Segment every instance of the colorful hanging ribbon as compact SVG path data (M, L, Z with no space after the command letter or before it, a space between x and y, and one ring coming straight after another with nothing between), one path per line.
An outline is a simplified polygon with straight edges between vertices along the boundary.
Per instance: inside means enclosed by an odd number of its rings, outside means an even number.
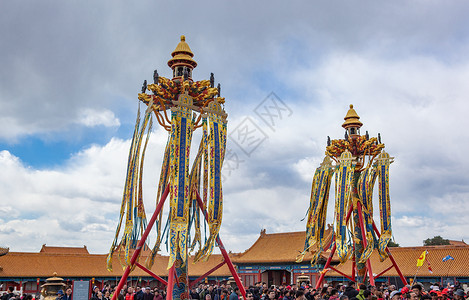
M366 237L361 237L366 239L367 245L359 257L356 258L359 263L365 263L366 261L371 255L375 247L375 243L373 229L373 205L372 201L373 191L374 184L377 176L377 172L376 168L372 167L367 167L362 171L358 180L357 188L359 197L357 200L361 202Z
M306 227L306 237L304 249L296 258L296 262L301 262L307 252L311 250L313 246L317 245L317 248L314 252L311 264L315 264L323 248L325 225L325 220L329 196L329 191L331 183L331 179L334 173L334 169L332 166L332 162L330 158L326 156L320 166L316 170L313 179L310 202L310 206L308 212L308 217Z
M174 103L176 106L172 108L171 130L170 171L170 227L169 231L170 249L168 265L168 270L172 267L176 259L178 254L185 263L187 259L187 243L189 216L189 200L190 192L189 169L189 158L193 127L192 112L192 98L186 94L182 94Z
M156 201L156 205L158 205L169 182L169 171L171 143L171 136L169 135L165 148L159 180ZM162 207L157 220L156 225L157 237L154 245L150 254L147 258L146 263L147 268L151 268L154 262L155 257L160 249L162 238L162 234L161 230L163 211L163 207Z
M353 161L352 154L347 150L340 155L339 164L336 177L335 213L336 226L335 227L335 233L336 251L338 255L340 263L344 263L349 257L351 253L350 248L350 244L347 238L346 217L351 200L352 186L352 179L354 172L355 164Z
M125 184L121 206L119 222L117 226L116 233L107 258L107 269L112 271L112 255L119 248L119 252L124 251L124 263L120 262L123 268L130 265L130 258L129 253L131 248L134 248L139 237L146 226L146 218L144 210L141 185L143 176L143 165L144 155L148 141L152 123L151 118L152 108L153 102L150 102L145 114L142 124L140 124L140 109L139 109L129 152ZM126 216L124 231L120 244L117 243L120 231L122 227L124 212ZM143 151L140 151L143 138L148 124L147 137Z
M199 250L196 255L194 261L207 260L211 254L222 223L223 204L222 185L221 171L225 154L227 129L226 124L226 116L219 102L215 100L209 104L207 109L210 131L208 138L209 168L209 177L210 186L209 201L207 209L209 232L209 237L205 243L203 249Z
M392 237L391 220L390 196L389 193L389 165L393 162L393 158L387 153L383 151L377 158L376 162L376 166L378 170L379 178L379 202L380 210L381 230L381 234L378 245L378 251L382 262L389 256L386 250L388 244Z
M204 115L202 119L203 129L203 134L196 157L194 162L192 168L190 176L191 196L191 218L194 223L194 228L195 234L192 239L190 247L190 251L194 250L197 244L199 245L199 251L202 246L200 225L201 225L200 215L200 211L199 206L197 200L197 191L199 191L201 186L200 182L202 174L202 165L204 158L204 153L206 152L207 138L207 119Z

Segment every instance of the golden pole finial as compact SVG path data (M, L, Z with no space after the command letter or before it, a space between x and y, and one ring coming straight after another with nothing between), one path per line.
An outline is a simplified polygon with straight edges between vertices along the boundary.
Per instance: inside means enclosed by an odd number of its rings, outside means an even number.
M182 34L180 38L181 42L184 42L185 40L185 36L183 35Z

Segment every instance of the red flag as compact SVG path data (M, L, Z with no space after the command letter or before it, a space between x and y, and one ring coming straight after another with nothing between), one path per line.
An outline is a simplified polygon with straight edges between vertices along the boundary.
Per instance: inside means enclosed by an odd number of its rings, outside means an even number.
M427 257L427 261L426 259L428 266L428 268L429 272L433 274L433 270L432 269L429 261ZM428 255L428 250L427 253Z

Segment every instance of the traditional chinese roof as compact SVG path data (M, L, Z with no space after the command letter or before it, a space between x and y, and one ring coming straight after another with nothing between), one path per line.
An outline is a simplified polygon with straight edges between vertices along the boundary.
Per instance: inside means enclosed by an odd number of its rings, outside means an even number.
M45 247L48 248L55 248L55 253L46 251L42 251L38 253L18 252L11 252L4 256L0 257L0 278L19 277L50 277L55 271L62 277L118 277L123 275L123 270L117 256L113 256L113 271L109 272L106 268L106 261L107 255L83 253L72 253L78 248L58 247ZM193 265L193 257L189 257L189 276L200 276L223 261L222 255L214 254L205 262L200 262ZM163 277L167 276L168 271L166 269L168 262L168 256L157 255L151 271L158 275ZM211 276L232 276L226 264L211 274ZM138 268L132 272L132 276L150 276ZM146 257L142 256L139 263L144 264Z
M113 256L113 271L109 272L106 268L106 261L107 255L95 254L90 254L85 247L50 247L44 245L39 253L21 252L11 252L4 256L0 257L0 278L36 277L50 277L55 271L61 277L119 277L124 273L117 256ZM398 247L389 248L404 276L414 276L417 270L416 261L423 251L428 250L426 259L430 264L434 274L429 273L426 261L419 271L419 276L434 277L467 277L469 273L469 245L458 241L449 241L457 245L416 247ZM295 232L267 234L264 229L255 243L243 253L231 255L233 262L241 264L274 263L294 263L297 256L304 247L305 232ZM193 258L189 257L189 276L200 276L223 261L223 256L214 253L207 262L200 262L193 265ZM168 256L156 255L154 266L150 269L156 274L163 277L167 277L167 270ZM377 274L391 266L390 259L380 262L378 254L375 250L371 257L373 273ZM231 276L228 267L225 265L214 272L211 276ZM336 268L346 274L351 274L351 260ZM132 273L132 276L149 276L137 267ZM382 276L398 277L397 271L393 268ZM325 276L334 277L343 277L338 273L330 270ZM442 258L450 254L455 259L443 262ZM308 262L312 257L308 252L303 261ZM330 251L322 252L321 257L327 258ZM143 255L140 259L140 263L144 264L147 255ZM326 235L330 238L332 228L328 228Z
M233 263L294 263L298 254L303 250L306 236L306 231L297 232L279 233L267 234L264 229L255 243L246 251L240 254L233 256ZM326 231L326 240L330 240L332 236L332 229L330 226ZM304 257L303 261L307 262L311 260L312 256L309 252Z
M428 250L427 259L429 261L434 273L429 273L427 262L421 268L418 274L421 276L460 276L467 277L469 273L469 262L466 257L469 257L469 246L463 242L451 241L452 245L444 246L414 247L403 247L389 248L405 277L406 276L414 276L417 269L416 263L418 258L424 250ZM233 255L233 262L239 264L253 264L260 263L269 264L287 263L294 264L296 257L303 248L306 235L305 231L299 232L279 233L267 234L263 229L260 235L256 242L247 250L241 254ZM391 263L389 259L381 263L377 251L374 251L371 257L373 274L378 274L389 267ZM351 259L344 264L335 268L347 274L351 274ZM398 275L394 268L382 275L393 277ZM342 277L342 275L333 271L329 271L325 276L332 277ZM454 261L443 262L442 258L448 255L455 257ZM330 255L330 250L321 253L322 258L326 258ZM311 259L311 254L307 253L304 258L305 263ZM337 261L336 255L332 261ZM328 233L333 231L330 227Z
M457 246L467 246L469 245L465 243L464 240L460 241L454 240L449 240L450 244L450 245Z
M359 120L360 118L354 109L352 104L350 104L350 108L344 118L345 122L342 125L342 127L347 128L351 126L356 126L360 127L364 124L360 121Z
M86 246L80 247L58 247L46 246L46 244L43 244L42 249L41 247L40 253L44 253L61 254L89 254L88 250L87 250Z
M414 276L417 271L416 263L423 251L427 250L426 260L418 272L418 276L433 277L467 277L469 273L469 262L467 258L469 257L469 245L465 244L466 245L456 246L451 245L443 246L407 247L391 247L390 251L404 276ZM389 258L380 263L378 252L374 251L371 257L372 270L374 274L378 274L392 265ZM338 270L350 275L352 262L350 260L342 265L337 267ZM389 277L399 276L396 270L393 268L382 276ZM338 273L330 270L325 276L343 276ZM450 255L455 259L444 262L442 260L446 255ZM429 262L433 273L429 273L427 261Z

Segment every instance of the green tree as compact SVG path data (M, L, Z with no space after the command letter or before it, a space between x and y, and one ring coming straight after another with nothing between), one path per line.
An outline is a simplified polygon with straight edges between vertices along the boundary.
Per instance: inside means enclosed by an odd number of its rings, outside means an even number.
M426 246L443 245L450 245L450 241L448 239L444 239L440 236L436 236L432 238L429 238L423 241L423 245Z
M391 240L390 240L388 244L388 247L399 247L399 244Z

